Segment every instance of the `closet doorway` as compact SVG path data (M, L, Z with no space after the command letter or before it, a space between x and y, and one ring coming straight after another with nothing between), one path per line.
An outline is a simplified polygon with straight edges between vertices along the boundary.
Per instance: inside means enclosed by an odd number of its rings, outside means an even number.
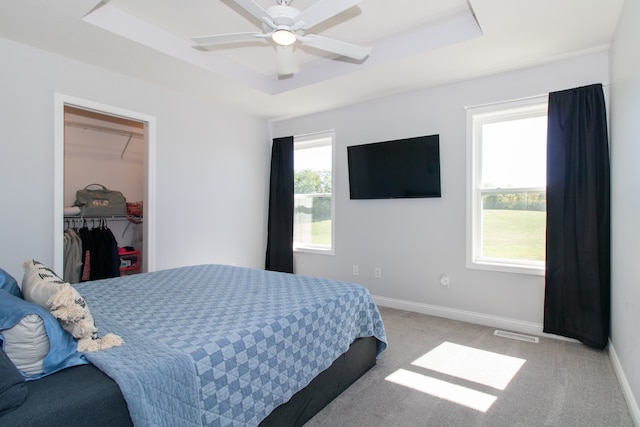
M146 115L63 95L56 93L55 124L55 183L54 230L55 236L54 265L57 271L63 272L65 268L64 233L66 228L81 225L92 227L99 225L99 219L84 219L84 223L69 208L75 200L76 191L90 184L101 184L109 189L122 192L129 203L140 203L142 207L142 217L106 217L103 223L111 230L120 247L136 251L138 264L135 269L123 268L123 273L153 271L155 266L154 241L154 178L155 118Z

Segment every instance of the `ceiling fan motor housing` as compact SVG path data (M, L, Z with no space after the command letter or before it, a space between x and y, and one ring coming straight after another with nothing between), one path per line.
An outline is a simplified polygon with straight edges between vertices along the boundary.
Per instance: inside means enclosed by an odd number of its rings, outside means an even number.
M289 27L293 26L295 19L300 13L297 9L289 6L276 5L270 7L266 10L275 25L279 27L284 26Z

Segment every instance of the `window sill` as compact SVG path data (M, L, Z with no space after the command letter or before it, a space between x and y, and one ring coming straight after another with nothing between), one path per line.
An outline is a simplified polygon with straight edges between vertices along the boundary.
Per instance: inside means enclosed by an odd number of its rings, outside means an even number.
M484 270L520 274L543 276L545 275L545 267L532 265L531 266L523 265L517 265L491 261L477 261L473 262L467 262L467 268L472 269Z
M293 251L295 252L293 253L307 253L325 255L334 255L334 251L335 250L331 249L316 247L294 247Z

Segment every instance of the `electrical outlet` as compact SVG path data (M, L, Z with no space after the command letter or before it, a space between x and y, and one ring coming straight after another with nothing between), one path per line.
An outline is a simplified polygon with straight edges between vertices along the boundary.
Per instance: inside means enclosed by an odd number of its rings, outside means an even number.
M443 273L440 277L440 284L444 287L450 288L450 278L448 275L444 274Z
M376 267L374 270L374 277L377 279L381 279L381 269L380 267Z
M354 276L358 276L359 274L359 266L357 265L353 265L352 269L352 273Z

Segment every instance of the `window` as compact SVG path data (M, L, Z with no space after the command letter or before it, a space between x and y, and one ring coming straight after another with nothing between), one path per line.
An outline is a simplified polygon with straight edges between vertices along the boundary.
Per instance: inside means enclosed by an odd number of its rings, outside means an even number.
M469 109L467 113L470 162L467 247L467 267L474 268L533 274L544 274L546 226L546 147L547 103L546 96L524 101Z
M334 227L334 206L332 197L333 179L333 131L309 136L295 137L294 142L294 191L295 195L294 212L294 250L308 252L333 253Z

